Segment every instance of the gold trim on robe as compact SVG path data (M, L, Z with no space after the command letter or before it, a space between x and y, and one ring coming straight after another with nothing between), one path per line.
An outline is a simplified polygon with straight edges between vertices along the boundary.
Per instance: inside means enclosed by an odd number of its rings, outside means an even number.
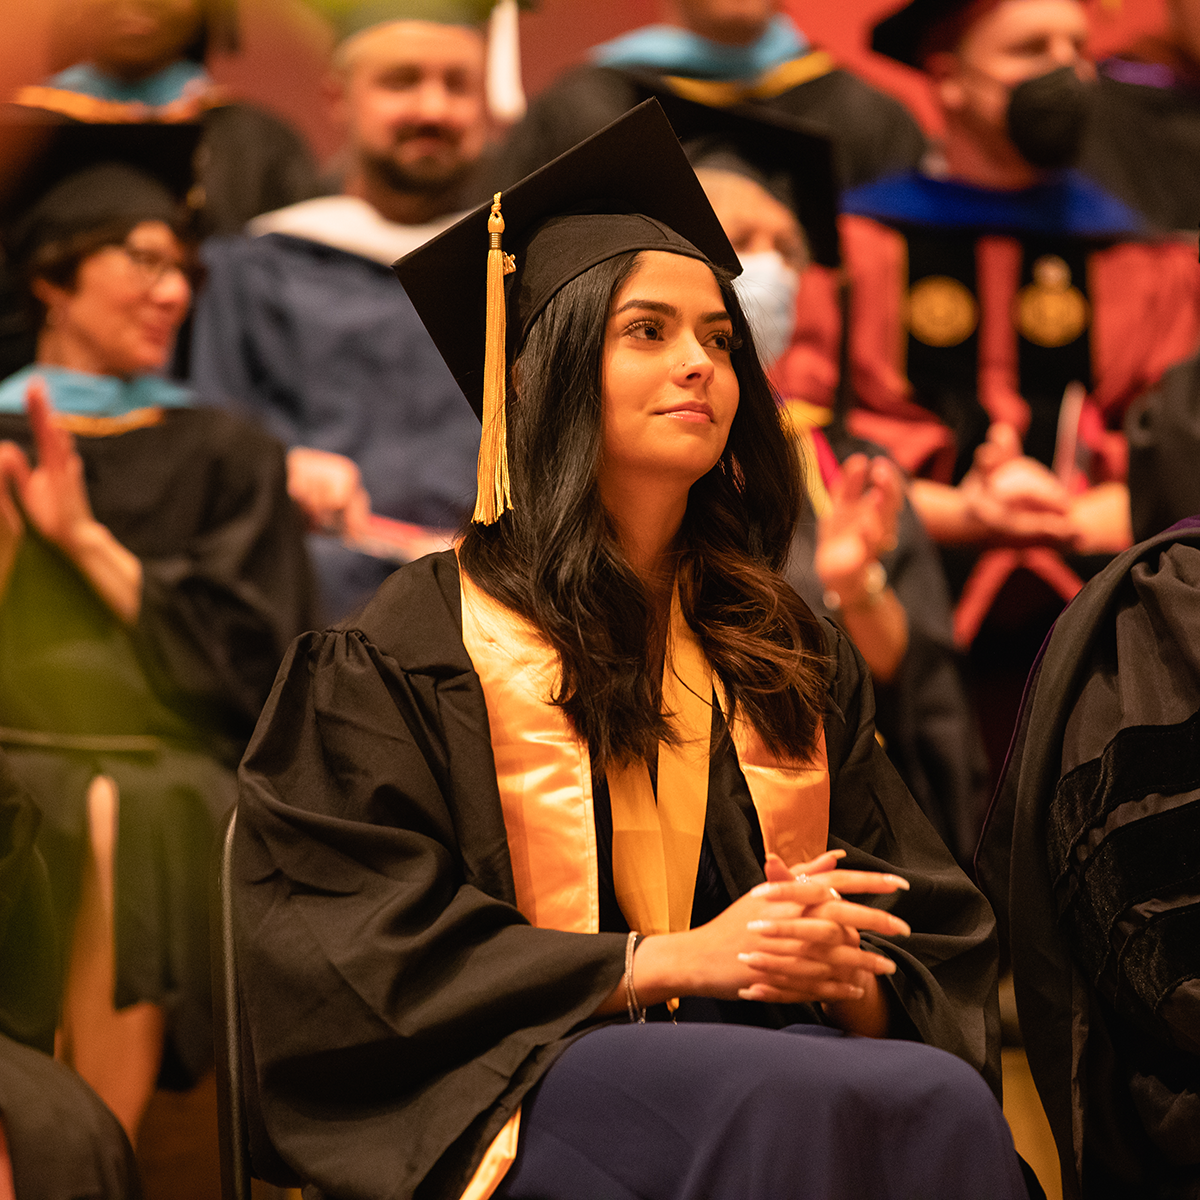
M599 932L599 886L590 754L561 708L550 701L560 682L559 657L533 625L479 589L460 567L463 641L483 689L519 911L536 927L582 932ZM734 717L730 734L759 820L766 850L778 854L788 865L812 859L826 848L828 835L829 774L823 729L811 761L779 761L748 722ZM516 1156L520 1109L494 1139L460 1200L488 1200ZM698 692L693 652L677 653L679 690ZM729 712L723 690L705 660L703 664L724 712ZM672 641L685 636L699 653L694 636L677 628L673 603ZM706 728L711 728L711 690L702 702ZM672 911L684 903L680 895L666 901ZM685 759L696 752L686 742L682 748ZM695 726L697 712L683 720ZM707 801L707 769L703 787Z
M836 68L836 61L826 50L816 50L772 68L750 82L694 79L680 76L664 76L665 81L678 96L714 107L727 107L747 101L772 99L803 84L826 75Z
M102 437L115 436L139 429L152 427L162 424L166 414L161 406L151 406L132 410L119 416L99 416L56 412L53 417L54 423L74 434L87 437Z
M87 124L137 124L150 122L171 123L186 123L196 121L208 110L229 105L232 100L231 93L223 87L211 87L201 95L178 100L162 106L151 106L143 103L106 100L89 95L47 85L26 85L18 90L12 101L17 105L56 113Z

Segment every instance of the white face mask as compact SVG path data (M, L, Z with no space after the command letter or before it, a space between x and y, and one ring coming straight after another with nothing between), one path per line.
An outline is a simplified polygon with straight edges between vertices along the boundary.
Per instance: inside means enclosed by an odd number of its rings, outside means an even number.
M734 281L734 286L744 310L763 366L769 369L789 345L796 326L796 307L800 278L799 272L787 264L777 250L739 255L744 270Z

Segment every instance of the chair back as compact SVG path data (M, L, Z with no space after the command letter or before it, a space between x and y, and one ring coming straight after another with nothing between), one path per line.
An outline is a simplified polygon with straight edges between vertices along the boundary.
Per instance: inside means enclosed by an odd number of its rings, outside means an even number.
M222 1200L251 1200L252 1177L285 1188L300 1187L301 1181L285 1164L271 1142L261 1118L252 1045L242 1020L239 977L234 938L233 858L237 821L236 804L229 812L220 833L211 893L211 960L220 1165Z

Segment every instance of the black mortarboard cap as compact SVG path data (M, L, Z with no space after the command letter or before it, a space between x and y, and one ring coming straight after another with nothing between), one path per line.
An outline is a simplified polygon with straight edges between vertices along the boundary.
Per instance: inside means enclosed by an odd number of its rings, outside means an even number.
M19 146L20 170L9 170L0 193L0 223L9 257L21 262L46 242L126 219L177 222L195 177L194 163L202 128L196 124L164 123L95 124L75 121L9 106L0 115L0 139L10 147Z
M629 74L643 94L657 98L694 167L710 165L750 176L794 212L804 229L813 260L830 268L841 265L837 224L838 196L831 140L797 119L749 105L720 108L679 97L658 77Z
M735 275L741 272L739 261L657 100L649 100L471 213L442 234L395 264L396 273L430 334L483 425L474 520L491 524L509 507L505 404L507 364L539 314L562 287L597 264L632 251L669 251L718 265Z
M973 0L913 0L908 4L876 24L872 30L871 49L919 70L923 69L923 57L931 34L941 23L972 6Z
M703 258L738 275L741 265L658 103L651 99L502 193L503 249L515 257L515 269L506 282L509 348L517 347L540 312L559 289L594 265L629 251L658 249ZM394 269L434 341L476 413L481 415L486 324L485 277L490 205L483 205L396 264Z

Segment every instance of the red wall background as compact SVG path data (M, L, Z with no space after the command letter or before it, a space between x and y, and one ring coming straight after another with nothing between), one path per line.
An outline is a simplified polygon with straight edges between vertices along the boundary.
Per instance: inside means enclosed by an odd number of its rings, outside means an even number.
M242 0L242 53L217 59L212 65L217 77L245 97L281 113L303 130L322 157L336 149L337 133L327 121L319 84L332 39L321 21L298 0ZM582 60L589 46L662 16L659 0L541 0L537 11L522 16L523 57L527 90L535 94L567 66ZM788 0L787 7L810 39L830 49L845 65L909 103L927 125L934 120L919 76L864 49L868 28L875 19L898 6L900 0ZM0 94L9 94L16 86L41 79L51 70L73 61L79 49L71 44L70 21L55 21L55 12L69 13L71 0L0 0ZM1100 56L1163 23L1163 0L1091 0L1094 23L1093 52Z

